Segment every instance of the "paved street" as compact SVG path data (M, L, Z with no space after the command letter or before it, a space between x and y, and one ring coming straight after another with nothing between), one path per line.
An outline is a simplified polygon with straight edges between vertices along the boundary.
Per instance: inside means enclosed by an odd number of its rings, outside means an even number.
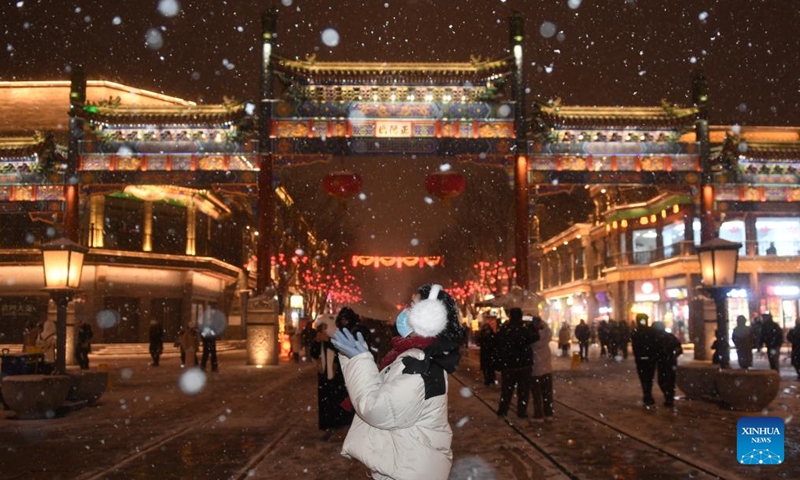
M279 366L263 368L246 367L243 349L231 349L220 353L220 372L208 374L203 388L196 394L184 393L195 384L188 382L175 354L168 354L159 368L149 367L144 345L125 354L96 355L92 358L93 368L105 363L111 371L112 387L97 404L51 420L16 420L8 410L0 414L0 478L41 479L174 479L283 478L364 479L364 467L339 455L345 430L324 432L317 429L316 372L313 363L282 362ZM785 464L777 466L747 466L736 463L735 422L745 414L724 410L711 403L679 399L675 410L659 407L648 411L639 404L641 395L631 359L618 362L601 360L593 347L590 361L572 370L569 359L555 358L556 422L531 425L526 421L517 421L513 407L507 422L494 415L500 388L481 385L476 350L471 350L450 382L450 420L454 430L452 479L649 478L800 478L800 433L791 420L800 403L799 385L788 366L783 371L781 392L765 414L787 418Z

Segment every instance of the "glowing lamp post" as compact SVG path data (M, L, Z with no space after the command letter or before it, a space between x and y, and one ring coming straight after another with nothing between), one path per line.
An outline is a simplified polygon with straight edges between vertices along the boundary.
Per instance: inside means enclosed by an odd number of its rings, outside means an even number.
M67 306L74 292L80 285L81 276L85 255L88 249L65 238L62 238L42 246L43 264L44 271L45 291L49 292L56 305L56 355L55 372L61 374L65 373L66 367L66 326Z
M727 293L734 288L737 269L739 250L742 244L718 238L715 238L697 247L702 279L703 288L714 299L716 312L718 348L721 368L729 368L728 321L726 299Z

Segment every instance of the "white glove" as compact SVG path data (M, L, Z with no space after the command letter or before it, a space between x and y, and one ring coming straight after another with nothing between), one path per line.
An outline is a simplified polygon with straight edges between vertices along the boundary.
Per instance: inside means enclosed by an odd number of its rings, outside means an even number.
M347 357L351 358L357 355L368 351L368 347L361 332L357 332L357 338L354 338L351 332L346 329L342 330L338 328L331 339L331 341L338 350Z

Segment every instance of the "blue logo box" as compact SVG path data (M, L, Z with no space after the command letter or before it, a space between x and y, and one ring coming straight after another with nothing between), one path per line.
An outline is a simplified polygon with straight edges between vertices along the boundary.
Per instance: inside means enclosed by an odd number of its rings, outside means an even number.
M781 417L744 417L737 422L737 457L740 464L753 465L776 465L784 462L784 443L785 423Z

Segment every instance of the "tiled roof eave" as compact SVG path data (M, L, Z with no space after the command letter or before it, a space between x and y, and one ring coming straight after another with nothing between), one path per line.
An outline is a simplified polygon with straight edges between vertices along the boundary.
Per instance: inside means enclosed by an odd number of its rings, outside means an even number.
M216 112L158 112L132 111L113 111L92 113L86 112L82 113L83 118L93 123L122 124L150 124L173 125L200 124L211 125L237 121L245 116L244 111Z
M424 79L429 83L463 80L482 82L496 75L506 76L511 72L512 64L506 59L489 62L475 63L446 63L438 64L416 63L327 63L305 62L282 59L275 59L272 64L274 69L296 80L317 83L339 83L343 80L349 79L367 83L373 83L377 80Z

